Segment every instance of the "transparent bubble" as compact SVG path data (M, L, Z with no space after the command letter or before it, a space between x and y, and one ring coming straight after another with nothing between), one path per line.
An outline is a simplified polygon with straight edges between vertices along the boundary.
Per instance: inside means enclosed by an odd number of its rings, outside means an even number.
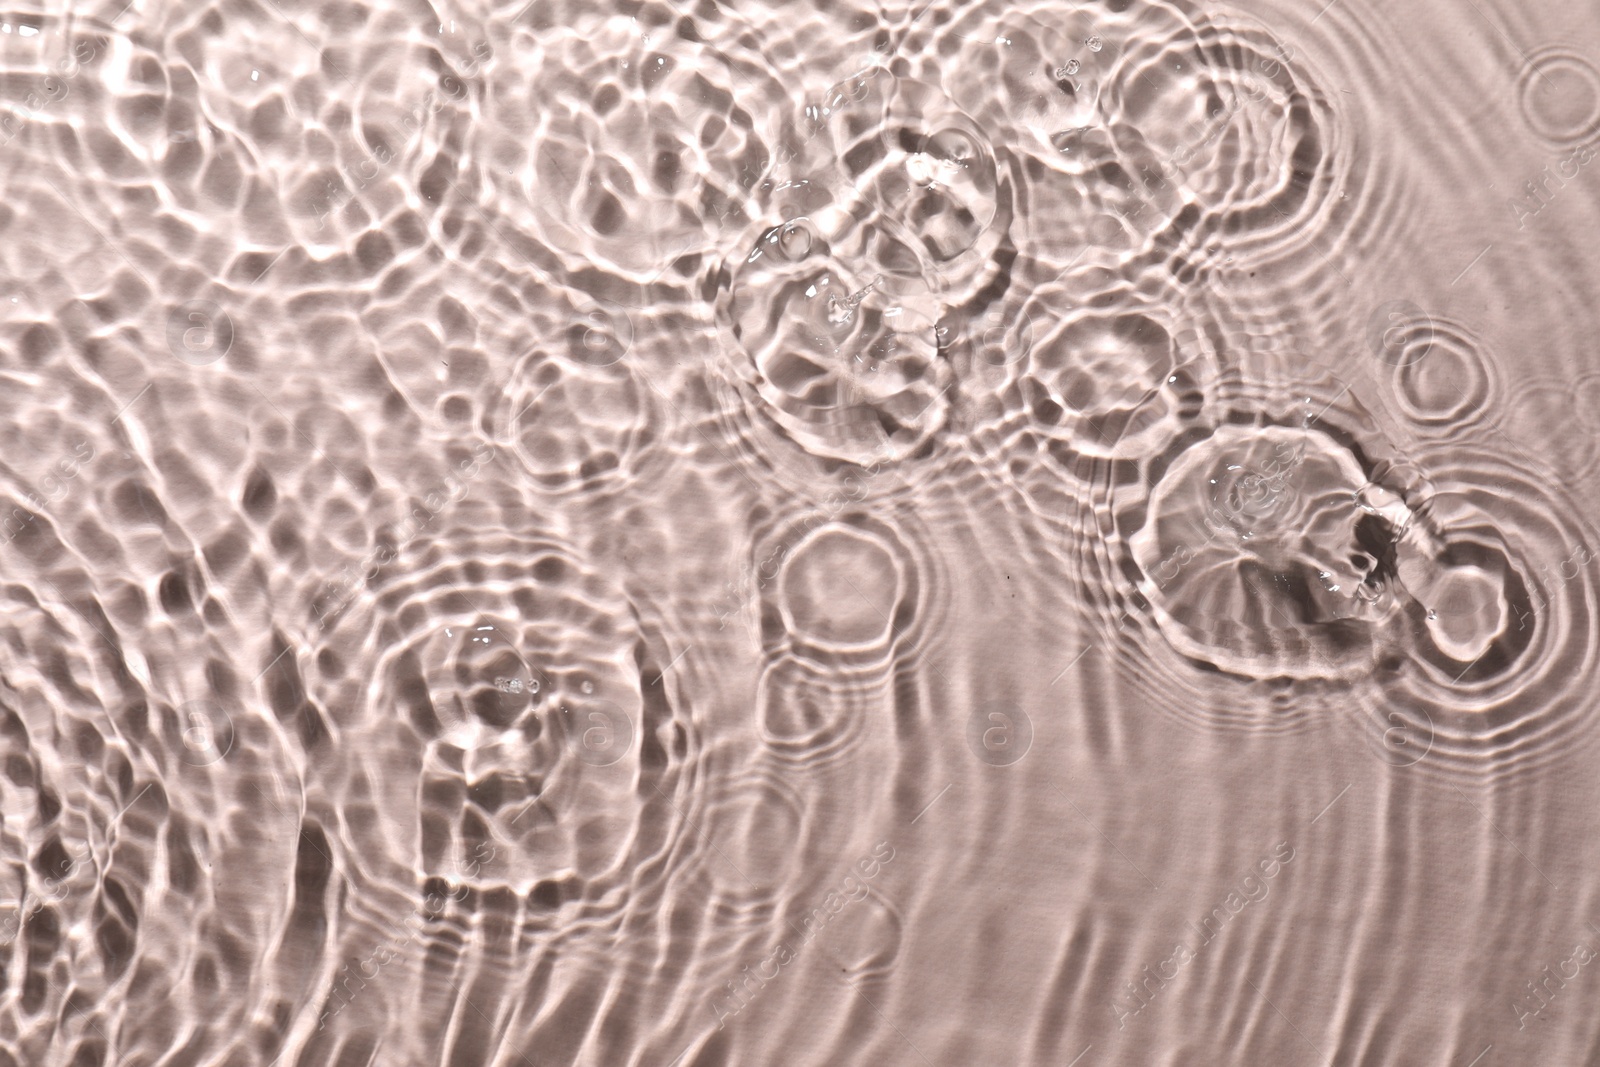
M1088 38L1085 42L1086 46L1092 51L1099 52L1103 46L1102 37L1095 35Z
M827 245L810 218L802 216L790 220L763 233L748 256L747 262L755 263L765 258L788 263L797 263L816 253L826 253Z

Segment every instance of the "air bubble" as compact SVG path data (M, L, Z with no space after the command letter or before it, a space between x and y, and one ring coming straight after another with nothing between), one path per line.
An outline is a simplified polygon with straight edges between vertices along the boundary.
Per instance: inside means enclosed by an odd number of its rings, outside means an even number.
M1102 37L1095 35L1088 38L1085 42L1086 46L1092 51L1099 52L1103 46Z

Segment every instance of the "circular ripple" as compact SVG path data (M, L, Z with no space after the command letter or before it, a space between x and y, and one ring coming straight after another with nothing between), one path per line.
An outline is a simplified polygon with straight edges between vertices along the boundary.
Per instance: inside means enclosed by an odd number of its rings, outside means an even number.
M1600 607L1600 538L1572 499L1538 473L1520 467L1504 456L1468 455L1458 443L1440 444L1420 455L1439 488L1428 506L1429 539L1409 541L1399 560L1398 575L1412 604L1396 620L1363 705L1373 729L1399 729L1428 742L1426 754L1413 762L1418 772L1477 778L1526 773L1561 757L1570 757L1594 736L1591 694L1600 658L1593 636Z
M1600 71L1588 58L1560 46L1550 46L1530 55L1518 78L1518 101L1524 120L1537 135L1559 147L1576 147L1589 144L1600 138Z
M1213 357L1214 341L1202 327L1175 319L1169 305L1149 298L1119 281L1079 304L1067 294L1105 283L1069 279L1036 287L1009 330L990 330L970 338L981 361L1003 364L1003 378L990 404L1009 453L1021 453L1011 461L1013 472L1027 480L1034 466L1030 455L1040 454L1079 484L1102 479L1111 468L1152 456L1177 434L1184 418L1215 388L1218 364Z
M653 391L634 371L627 357L634 347L634 319L625 307L579 294L568 313L549 316L547 338L521 359L504 390L490 397L495 440L516 456L535 486L550 492L588 492L637 482L659 454L659 434L663 418Z
M865 734L871 717L880 713L891 693L885 679L877 671L843 671L809 662L803 658L788 656L772 661L762 673L757 690L757 726L763 743L779 756L796 763L816 766L833 761L854 749Z
M1389 324L1383 336L1386 344L1393 342L1394 350L1386 349L1392 395L1401 413L1408 419L1425 427L1458 430L1465 424L1487 417L1487 409L1498 404L1500 392L1499 368L1470 329L1453 320L1416 311L1393 311L1388 314Z
M1051 276L1078 262L1124 267L1136 253L1148 250L1152 237L1181 206L1176 185L1163 172L1163 162L1148 153L1120 151L1101 114L1105 86L1136 29L1132 15L1082 9L1064 12L1054 2L1015 5L969 5L937 31L915 62L920 62L992 143L1000 192L1007 194L1009 235L1034 258L1052 264ZM1169 31L1186 23L1164 7L1142 7L1137 33L1153 33L1148 21L1172 15L1162 26Z
M1095 123L1102 84L1120 52L1120 43L1092 50L1086 42L1098 32L1097 15L1086 10L1063 11L1054 2L1003 6L970 5L938 31L921 58L942 81L952 100L998 143L1052 167L1075 169L1079 158L1070 137Z
M1507 393L1502 429L1529 456L1545 464L1567 484L1581 484L1593 474L1600 463L1600 435L1585 426L1594 414L1586 413L1583 395L1571 379L1539 376L1519 381L1516 389Z
M717 20L683 20L666 5L646 4L625 15L587 8L538 26L504 66L499 106L492 115L497 140L491 153L506 162L497 167L492 180L507 184L515 199L509 216L527 215L539 238L575 268L593 263L620 275L654 275L680 257L701 254L718 245L742 212L741 202L760 177L760 164L768 153L757 132L756 122L785 99L762 64L736 62L721 46L701 38L696 28L714 29Z
M716 849L699 856L719 898L737 902L746 913L755 905L772 903L784 896L801 870L808 800L788 776L759 759L736 772L719 775L705 783L704 806L697 817Z
M779 609L787 629L810 646L839 653L881 645L889 639L892 616L900 604L901 566L886 546L864 530L848 525L824 527L810 534L791 552L777 588Z
M495 531L493 521L479 512L475 526L445 531L414 560L398 581L377 577L374 594L360 598L323 637L326 653L316 661L340 685L339 663L371 663L371 671L329 704L347 708L341 730L356 766L378 792L388 838L421 850L421 869L428 875L529 889L543 878L563 877L602 891L625 880L638 828L651 802L634 790L647 729L635 615L624 593L555 540ZM497 858L477 879L463 879L452 858L474 840L492 842Z
M926 443L942 424L950 402L946 394L953 376L940 350L936 330L942 308L927 279L920 256L889 219L859 204L856 215L840 207L764 228L741 259L723 268L717 314L745 359L742 377L772 417L796 443L815 456L861 463L899 460Z
M1137 646L1140 682L1162 694L1160 704L1204 723L1274 729L1304 726L1339 690L1371 668L1382 627L1402 606L1393 575L1398 542L1409 534L1429 489L1415 471L1391 451L1347 385L1303 357L1264 353L1225 369L1203 390L1194 387L1204 374L1180 365L1145 402L1156 414L1129 418L1131 432L1161 430L1162 448L1147 451L1130 469L1092 486L1090 501L1103 541L1086 544L1092 597L1104 602L1104 624L1112 640ZM1254 686L1257 692L1213 705L1217 676ZM1327 691L1297 689L1291 702L1283 686L1292 681L1326 684Z
M880 664L888 660L918 619L921 590L916 559L908 545L890 528L862 512L852 511L814 525L802 522L785 531L780 543L786 545L778 578L762 611L763 645L823 664Z
M1570 386L1574 402L1583 426L1589 430L1593 435L1600 436L1600 372L1591 372L1579 376Z
M1206 248L1215 243L1235 270L1252 270L1305 252L1330 225L1339 207L1348 164L1339 127L1321 89L1306 77L1303 60L1267 30L1250 22L1198 14L1169 33L1148 33L1125 48L1100 97L1104 125L1124 159L1155 158L1157 176L1180 187L1182 206L1162 244Z
M879 67L859 77L872 91L831 114L841 188L861 191L917 250L934 284L947 300L962 300L996 272L995 252L1006 235L1010 196L1001 182L995 156L983 129L933 85L910 78L895 78Z
M855 749L869 733L882 728L892 699L893 667L897 661L915 657L925 637L930 560L898 531L864 512L852 510L836 515L812 514L759 535L759 556L770 564L756 569L760 581L761 640L765 662L759 686L758 723L767 746L788 760L813 765L831 761Z
M536 485L547 490L589 489L605 481L628 476L627 466L637 450L653 440L650 417L652 402L644 387L628 376L590 376L536 354L526 358L504 400L506 410L501 439L507 440Z
M1077 455L1109 456L1139 434L1132 422L1136 415L1150 415L1153 410L1147 399L1169 381L1180 357L1173 331L1153 308L1082 309L1056 316L1048 328L1041 326L1052 296L1047 292L1038 297L1031 315L1033 334L1026 372L1017 386L1038 430L1068 443Z
M1387 302L1374 309L1367 322L1366 337L1367 346L1374 356L1390 366L1401 367L1418 362L1430 352L1435 338L1432 318L1410 300L1396 300Z

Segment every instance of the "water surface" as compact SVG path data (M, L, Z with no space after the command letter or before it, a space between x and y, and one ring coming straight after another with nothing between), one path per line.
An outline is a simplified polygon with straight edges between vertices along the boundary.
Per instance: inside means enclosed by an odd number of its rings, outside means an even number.
M111 2L0 10L0 1065L711 1067L717 1065L1579 1064L1600 1061L1595 761L1600 385L1593 292L1600 277L1600 20L1584 5L1181 2L770 3L765 0L336 4Z

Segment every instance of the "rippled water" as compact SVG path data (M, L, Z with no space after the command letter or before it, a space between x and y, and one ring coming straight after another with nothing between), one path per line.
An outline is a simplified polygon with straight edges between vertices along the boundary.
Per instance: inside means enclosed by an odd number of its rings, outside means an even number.
M1600 277L1600 20L1588 5L1308 3L1206 7L1176 0L852 3L109 3L0 9L0 601L0 1065L633 1065L1600 1064L1600 846L1595 843L1600 430L1595 287Z

